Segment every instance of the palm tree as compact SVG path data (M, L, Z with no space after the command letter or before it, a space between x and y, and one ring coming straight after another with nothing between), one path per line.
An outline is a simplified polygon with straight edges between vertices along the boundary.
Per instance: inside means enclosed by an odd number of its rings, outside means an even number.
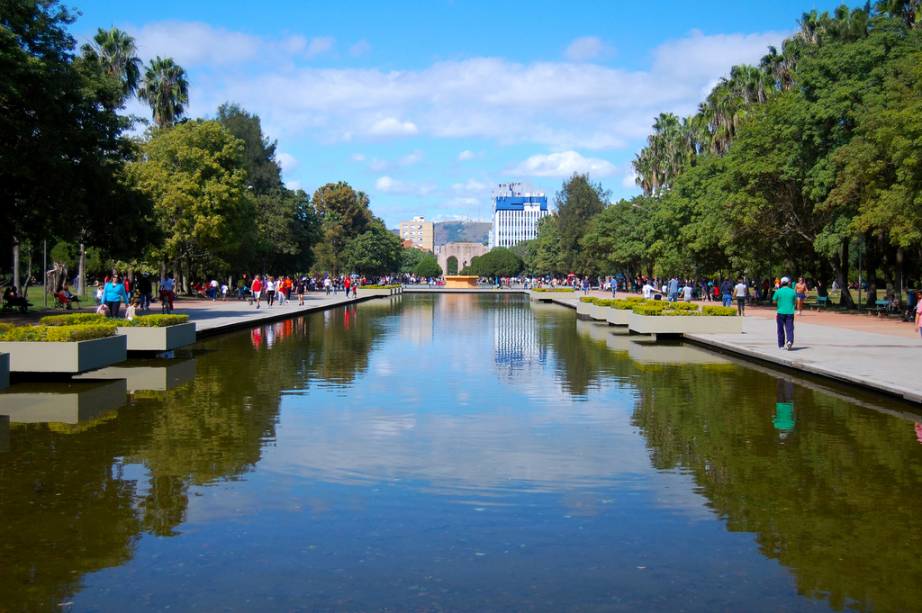
M879 0L876 5L877 11L902 20L907 27L912 28L919 28L922 24L922 0Z
M184 105L188 104L188 83L184 69L174 62L172 58L162 58L158 56L152 60L146 70L143 82L138 92L138 96L150 105L155 124L161 128L173 125L184 113Z
M123 31L114 27L108 30L98 29L91 43L83 44L82 53L85 58L96 63L107 76L121 83L122 95L122 103L136 91L140 80L141 61L137 56L137 50L134 38Z

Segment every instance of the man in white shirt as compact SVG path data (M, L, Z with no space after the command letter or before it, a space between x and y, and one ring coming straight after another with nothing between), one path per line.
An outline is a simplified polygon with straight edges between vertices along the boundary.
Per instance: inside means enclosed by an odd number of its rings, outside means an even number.
M739 278L734 288L734 295L737 301L738 313L739 317L744 315L746 301L748 297L748 287L745 283L742 278Z
M645 299L651 299L653 294L654 288L649 281L646 281L642 288L642 294Z

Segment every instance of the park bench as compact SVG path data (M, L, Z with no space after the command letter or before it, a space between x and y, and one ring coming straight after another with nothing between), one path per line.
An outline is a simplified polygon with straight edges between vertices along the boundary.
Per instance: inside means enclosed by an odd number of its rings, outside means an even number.
M817 310L827 308L830 304L830 300L828 296L817 296L812 306Z

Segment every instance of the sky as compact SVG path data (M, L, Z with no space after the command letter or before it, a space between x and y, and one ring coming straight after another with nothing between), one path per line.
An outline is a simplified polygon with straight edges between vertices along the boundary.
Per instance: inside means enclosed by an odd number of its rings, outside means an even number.
M713 85L736 63L757 63L767 50L795 30L799 16L810 9L831 10L837 3L814 0L734 1L589 2L584 0L511 2L451 0L366 2L164 0L155 4L106 0L72 0L81 15L71 30L81 43L99 28L120 27L135 37L142 60L170 56L186 69L190 85L189 117L213 118L219 105L229 100L260 116L265 134L275 141L286 185L311 192L324 183L343 180L369 195L373 211L391 227L418 214L435 221L461 219L490 220L492 192L498 183L521 182L553 197L572 172L587 173L617 199L638 194L631 165L659 112L691 114ZM149 108L134 100L127 111L149 117Z

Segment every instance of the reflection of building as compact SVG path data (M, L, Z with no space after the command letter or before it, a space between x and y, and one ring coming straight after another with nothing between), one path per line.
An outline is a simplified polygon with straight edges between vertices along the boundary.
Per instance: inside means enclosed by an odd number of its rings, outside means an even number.
M432 252L434 247L434 231L433 222L425 221L424 217L418 216L413 218L413 220L400 222L400 238L404 241L411 241L415 247Z
M544 362L544 349L538 340L538 329L534 315L526 302L522 305L507 306L496 308L493 313L494 351L494 359L497 367L505 367L509 370L505 374L512 375L511 371L520 370L528 366Z
M432 340L434 324L434 307L430 302L420 304L410 304L405 306L398 319L401 339L402 338L418 346L431 344Z
M494 193L493 204L493 224L490 234L489 248L498 247L511 247L523 241L534 239L537 235L537 228L539 220L549 214L546 194L538 192L526 191L521 183L500 184Z
M485 254L488 250L486 246L480 243L456 242L458 243L450 243L440 246L437 255L438 262L444 274L455 274L459 273L467 266L468 266L473 258Z

